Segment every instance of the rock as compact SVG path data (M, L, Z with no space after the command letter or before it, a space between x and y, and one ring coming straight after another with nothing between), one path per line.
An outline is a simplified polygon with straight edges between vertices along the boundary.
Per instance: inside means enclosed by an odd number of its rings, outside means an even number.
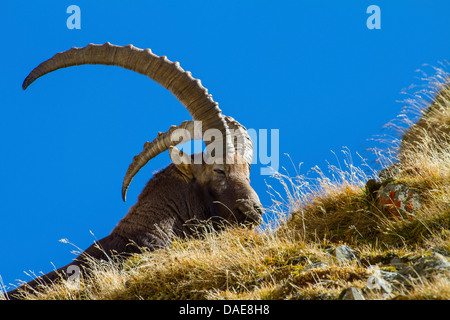
M367 288L373 290L382 290L386 293L391 293L392 289L391 290L391 286L384 278L384 277L391 278L395 277L398 274L390 272L385 272L375 268L375 269L373 273L368 279L366 285Z
M339 262L344 262L352 260L357 259L356 253L352 248L347 245L340 245L342 246L338 246L335 250L335 255Z
M431 253L433 254L424 256L419 259L411 266L402 270L399 272L401 276L411 278L423 277L427 277L434 273L439 272L450 272L450 263L449 259L438 253Z
M415 213L421 208L420 195L417 191L410 188L402 184L390 182L381 186L377 192L378 194L377 201L380 208L384 213L397 217L408 218L414 217Z
M433 253L429 256L426 256L419 259L413 266L414 268L419 274L424 273L431 273L437 271L450 271L450 263L449 259L438 253Z
M303 272L309 271L313 269L320 268L324 268L328 267L328 265L320 261L318 262L312 263L306 266L302 271Z
M365 299L361 290L362 289L360 289L356 287L351 287L344 289L339 296L339 300L365 300Z
M409 266L405 263L404 263L402 259L398 257L394 257L390 260L389 265L393 267L397 270L401 270L408 267Z
M370 199L373 200L377 198L377 193L381 186L381 183L374 179L370 179L366 182L365 186L365 190Z
M362 290L365 295L369 298L374 294L382 299L388 299L393 298L397 295L406 294L407 290L411 289L418 283L423 283L423 280L433 277L436 273L450 276L450 258L435 252L417 255L400 258L395 256L384 262L376 265L370 265L366 270L372 274L368 277L366 285Z

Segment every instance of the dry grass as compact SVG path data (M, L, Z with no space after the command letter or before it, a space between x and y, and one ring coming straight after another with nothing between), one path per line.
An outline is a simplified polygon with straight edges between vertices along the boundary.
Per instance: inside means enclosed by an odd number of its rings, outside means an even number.
M414 217L407 219L388 216L380 211L373 196L365 187L367 180L375 177L375 173L368 175L360 168L353 166L350 151L344 150L344 168L331 166L331 179L316 168L317 178L312 179L301 175L293 177L280 174L276 175L280 188L269 186L274 206L268 209L271 219L262 229L250 230L243 228L230 228L220 233L208 233L203 240L176 240L169 249L135 255L119 265L110 262L92 263L92 275L77 283L63 282L46 288L45 292L27 296L31 299L338 299L342 290L351 286L365 288L369 277L374 274L375 269L388 272L398 271L399 265L392 264L393 258L401 262L401 266L409 268L421 257L437 252L450 257L450 144L445 145L450 137L443 136L440 142L441 148L435 150L430 147L436 142L416 144L404 149L392 180L421 191L423 204ZM450 299L450 277L448 273L441 272L415 278L407 283L401 283L388 295L364 289L367 299ZM334 251L340 244L347 244L355 250L356 259L343 261L337 259ZM444 99L439 106L442 110L450 110L450 101Z
M410 289L404 294L397 297L395 297L399 300L450 300L450 282L448 276L438 275L429 280L425 280L419 281Z
M348 283L356 283L361 286L367 277L365 269L354 263L339 265L333 255L324 250L321 244L292 241L292 235L275 233L260 233L246 229L233 228L217 235L212 234L203 240L176 241L171 249L137 255L124 262L120 267L110 263L96 264L92 266L94 270L92 277L82 280L79 285L64 282L48 288L45 293L38 293L29 299L272 299L299 298L303 299L322 298L335 298Z

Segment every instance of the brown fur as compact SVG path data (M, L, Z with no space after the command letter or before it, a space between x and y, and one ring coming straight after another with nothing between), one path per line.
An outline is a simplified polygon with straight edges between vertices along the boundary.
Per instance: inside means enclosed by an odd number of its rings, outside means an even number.
M87 257L98 259L106 259L111 257L120 258L129 254L140 252L140 246L152 250L168 246L174 237L195 237L206 229L197 227L209 221L216 230L222 228L227 224L243 223L253 225L261 222L262 208L257 195L250 185L249 174L249 166L236 155L234 164L172 164L155 175L147 184L139 196L136 204L132 206L127 214L112 231L110 235L93 244L71 263L66 266L38 278L15 290L8 292L8 296L13 299L20 297L20 290L37 290L40 284L46 285L59 279L68 277L67 268L72 265L81 267L85 267L87 263ZM179 150L174 147L170 154L173 160ZM187 162L188 156L181 153L181 157Z

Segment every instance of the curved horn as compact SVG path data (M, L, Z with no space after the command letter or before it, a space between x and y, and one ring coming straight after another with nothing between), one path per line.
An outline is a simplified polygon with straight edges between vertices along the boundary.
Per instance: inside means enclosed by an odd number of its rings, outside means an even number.
M159 132L157 137L151 143L147 141L144 145L143 151L138 155L134 156L132 163L130 164L123 181L122 190L122 197L123 201L126 201L126 196L127 190L131 182L134 177L142 167L146 165L151 159L163 152L169 149L170 146L178 145L181 141L177 142L172 141L172 135L175 130L180 129L184 129L191 133L191 137L194 137L194 121L184 121L178 126L172 125L168 131L163 133Z
M126 201L126 196L127 190L132 180L139 170L150 160L162 152L166 150L171 146L175 146L182 142L181 140L177 142L172 140L172 134L179 129L183 129L187 131L192 139L199 139L203 138L196 135L194 121L185 121L177 126L172 126L167 132L161 133L151 142L146 142L144 145L143 151L138 155L134 157L132 162L129 167L123 181L122 190L122 195L123 201ZM236 151L246 162L250 167L253 159L253 144L251 139L247 132L246 128L237 121L231 117L225 117L229 130L230 128L231 138L234 143L234 147Z
M43 62L30 73L24 81L22 86L24 90L33 82L40 77L55 70L76 65L93 64L112 65L121 67L147 76L170 91L186 108L194 120L202 121L203 132L214 127L222 132L223 137L219 137L214 143L222 143L223 149L218 148L215 152L223 152L220 156L230 153L234 153L234 148L228 130L226 122L217 103L212 98L207 89L201 85L201 81L192 77L190 71L184 71L177 62L171 62L164 56L160 57L152 53L150 49L140 49L131 45L123 46L112 45L108 42L103 45L90 44L85 47L79 48L75 47L63 52L58 53L48 60Z

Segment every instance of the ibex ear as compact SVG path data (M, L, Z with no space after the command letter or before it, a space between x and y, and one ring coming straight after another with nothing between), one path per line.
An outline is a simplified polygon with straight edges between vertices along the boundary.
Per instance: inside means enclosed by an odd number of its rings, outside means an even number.
M192 168L190 164L191 164L191 157L183 152L177 148L173 146L172 146L170 147L169 148L169 153L172 161L179 171L188 177L191 178L193 177Z

